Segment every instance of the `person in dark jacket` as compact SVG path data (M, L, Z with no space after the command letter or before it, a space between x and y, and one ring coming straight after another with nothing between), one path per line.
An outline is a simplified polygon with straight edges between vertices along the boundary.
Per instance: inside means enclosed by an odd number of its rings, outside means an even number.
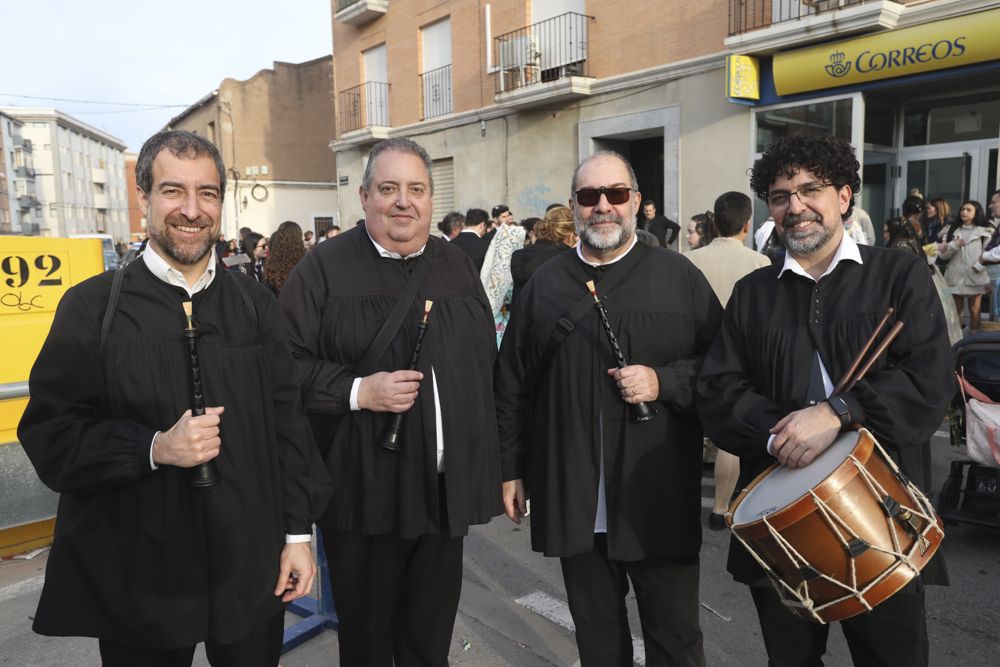
M557 207L546 212L545 218L533 225L532 230L535 236L535 242L513 253L511 257L511 272L513 280L513 292L510 305L515 303L517 296L533 273L544 263L564 251L576 245L575 227L571 211L565 207Z

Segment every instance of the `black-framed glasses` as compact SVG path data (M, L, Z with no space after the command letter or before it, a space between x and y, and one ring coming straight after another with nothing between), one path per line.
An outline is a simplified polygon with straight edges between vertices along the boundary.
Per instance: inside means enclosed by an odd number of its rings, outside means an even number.
M796 196L804 206L817 200L825 189L833 186L832 183L816 182L806 184L794 191L775 191L768 194L767 202L772 211L782 211L788 208L792 195Z
M597 188L583 188L575 192L576 199L579 204L583 206L596 206L600 199L601 195L605 196L609 204L616 205L620 205L626 203L629 199L633 188L623 187L602 187Z

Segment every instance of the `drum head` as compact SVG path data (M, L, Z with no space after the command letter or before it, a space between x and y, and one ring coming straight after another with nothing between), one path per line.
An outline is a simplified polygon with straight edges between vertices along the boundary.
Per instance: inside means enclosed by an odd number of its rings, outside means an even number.
M748 492L733 514L733 525L739 525L754 522L786 507L816 487L836 470L855 448L860 436L860 432L850 431L841 434L830 447L806 467L793 469L783 466L777 467Z

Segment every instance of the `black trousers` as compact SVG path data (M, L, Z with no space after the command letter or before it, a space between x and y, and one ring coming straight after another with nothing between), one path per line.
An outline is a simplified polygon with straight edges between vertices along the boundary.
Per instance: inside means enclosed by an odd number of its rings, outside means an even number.
M439 476L439 510L438 522L443 534L424 535L414 539L404 539L391 535L367 535L339 530L322 517L318 523L323 535L335 606L340 620L339 639L340 665L375 667L446 666L462 584L463 538L447 535L447 506L444 475Z
M929 644L926 625L923 583L916 579L871 611L840 622L852 656L854 667L927 667L929 659ZM771 667L811 667L823 665L822 657L826 651L829 625L814 623L793 614L781 601L776 591L769 585L753 585L750 589L757 611Z
M699 563L697 558L683 561L655 558L632 562L608 560L606 534L595 534L594 551L560 559L571 612L576 628L576 637L582 667L632 667L633 649L625 602L630 580L635 589L646 653L646 664L652 666L704 666L705 662L699 620Z
M279 662L283 636L284 612L280 612L244 639L232 644L220 645L209 641L205 642L206 652L210 664L214 667L275 667ZM99 645L103 667L191 667L196 646L170 650L154 650L128 646L101 639Z

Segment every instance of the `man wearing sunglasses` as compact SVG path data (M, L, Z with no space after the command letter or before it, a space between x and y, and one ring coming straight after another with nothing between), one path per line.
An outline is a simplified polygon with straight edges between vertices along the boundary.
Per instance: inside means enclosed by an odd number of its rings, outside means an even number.
M701 430L693 406L695 377L721 319L721 308L706 279L684 256L636 242L635 224L640 198L633 169L620 155L607 152L587 157L573 175L570 201L580 245L542 264L520 293L497 361L495 388L503 462L505 511L514 522L524 515L527 493L533 498L532 547L548 556L560 557L582 665L632 665L632 637L624 604L631 580L637 596L648 665L704 665L702 638L698 620L698 555L701 539ZM620 368L585 283L594 281L627 366ZM642 402L658 412L653 419L636 424L630 420L629 405Z
M778 139L754 165L750 187L767 204L787 253L783 264L760 269L737 283L726 310L721 331L704 363L698 385L700 415L712 441L741 458L740 489L775 461L792 468L806 467L830 446L841 431L859 424L874 432L905 475L926 491L929 487L929 445L953 392L952 358L943 311L925 263L911 254L856 244L844 231L843 222L851 214L860 181L854 150L845 140L823 135L799 135ZM928 651L923 584L947 582L940 553L917 578L872 611L841 621L855 665L928 665ZM771 665L819 665L825 651L829 626L804 620L785 608L759 565L742 545L732 540L728 568L736 580L749 585ZM891 305L895 320L906 324L887 352L852 390L833 396L833 382L842 378Z

